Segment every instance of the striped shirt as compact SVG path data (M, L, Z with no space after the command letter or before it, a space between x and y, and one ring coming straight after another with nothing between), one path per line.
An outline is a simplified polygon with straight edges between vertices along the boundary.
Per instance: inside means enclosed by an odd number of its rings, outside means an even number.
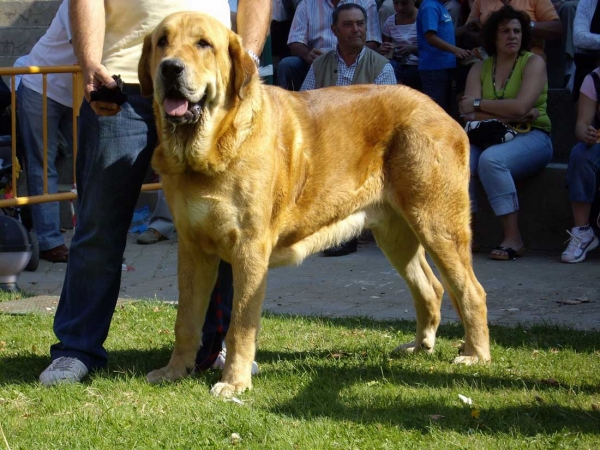
M304 44L311 50L317 48L326 51L333 50L336 46L337 40L331 29L332 21L332 13L335 9L330 0L303 0L298 4L291 27L287 43L300 43ZM376 4L374 0L356 0L352 1L344 0L340 0L338 6L347 3L355 3L363 7L367 13L367 31L366 42L373 41L381 43L381 34Z
M336 49L335 53L338 63L338 76L336 86L345 86L352 85L352 81L354 77L354 73L360 60L367 49L363 48L356 61L348 67L344 60L339 55ZM375 80L373 84L385 85L387 84L392 85L398 84L392 67L390 63L387 63ZM302 91L315 89L316 85L316 80L313 66L311 66L300 90Z

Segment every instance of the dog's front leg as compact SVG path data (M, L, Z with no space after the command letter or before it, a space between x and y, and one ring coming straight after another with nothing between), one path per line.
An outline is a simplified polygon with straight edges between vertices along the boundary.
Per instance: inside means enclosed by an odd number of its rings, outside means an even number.
M229 397L236 393L252 388L251 375L251 369L256 350L256 341L266 289L266 284L268 268L268 256L263 254L259 251L253 252L246 251L241 254L246 255L232 263L234 286L234 294L231 323L226 338L227 355L221 381L213 386L211 393L216 396Z
M180 235L178 253L178 278L179 298L175 328L175 344L170 361L167 366L149 373L146 379L151 383L157 383L165 381L173 381L187 376L194 370L197 351L199 347L202 329L211 294L216 282L218 270L219 258L212 255L201 254L195 246L187 242Z

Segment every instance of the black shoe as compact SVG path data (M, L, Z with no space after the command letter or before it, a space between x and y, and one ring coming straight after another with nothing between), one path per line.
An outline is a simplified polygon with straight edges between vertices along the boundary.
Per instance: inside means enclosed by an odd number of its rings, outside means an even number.
M357 251L358 243L358 237L351 240L343 243L337 246L327 249L323 252L325 256L343 256Z

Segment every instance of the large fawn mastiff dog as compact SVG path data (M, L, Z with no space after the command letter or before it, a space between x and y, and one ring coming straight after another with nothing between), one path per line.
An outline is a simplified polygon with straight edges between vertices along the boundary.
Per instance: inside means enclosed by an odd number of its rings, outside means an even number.
M138 73L143 94L154 96L161 143L154 153L153 166L159 172L179 237L178 281L180 294L175 329L175 346L168 365L147 375L151 383L183 378L193 371L204 319L220 259L229 262L233 268L234 294L231 326L226 338L227 357L221 380L210 390L214 395L228 396L251 387L251 371L269 267L301 263L307 256L356 236L365 226L371 229L380 248L410 287L417 313L416 340L403 346L408 351L433 352L443 291L424 256L426 250L439 270L465 328L465 342L455 362L468 364L490 360L485 293L472 271L469 196L469 144L464 129L424 94L403 86L356 85L295 93L262 84L253 61L238 36L207 15L186 12L167 16L145 40Z

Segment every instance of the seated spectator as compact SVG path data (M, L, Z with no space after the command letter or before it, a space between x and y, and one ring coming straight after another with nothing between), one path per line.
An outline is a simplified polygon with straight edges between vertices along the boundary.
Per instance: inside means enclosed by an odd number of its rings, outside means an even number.
M301 91L332 86L345 86L355 84L397 84L393 69L388 60L366 46L367 26L367 11L359 4L347 3L337 7L333 12L331 29L338 41L336 48L318 57L311 66L301 88ZM357 251L358 237L334 247L324 251L325 256L342 256Z
M596 195L600 172L600 135L599 131L600 123L598 119L600 113L598 97L600 93L600 68L596 68L592 73L585 77L580 90L577 119L575 133L579 143L575 145L571 151L567 176L567 182L574 221L574 226L569 233L570 237L569 243L561 258L564 263L575 263L582 262L586 257L587 253L598 246L599 241L590 225L589 221L592 204Z
M416 22L418 10L415 6L415 0L392 0L396 13L390 16L382 25L382 44L379 48L379 53L383 55L392 56L390 62L393 68L398 83L404 84L417 89L421 88L420 79L418 69L418 52Z
M514 180L535 174L540 171L550 162L553 150L550 135L550 120L546 112L547 104L547 80L546 65L543 58L528 51L532 36L528 15L509 6L505 6L491 14L483 29L483 45L490 57L473 65L468 76L465 92L459 106L461 115L468 121L476 120L497 119L508 124L520 124L530 131L518 133L512 140L483 149L471 144L471 180L470 187L473 211L477 211L477 200L475 196L475 177L480 179L495 214L501 218L504 235L502 242L490 253L490 258L497 260L511 260L523 254L525 250L518 224L519 204Z
M43 81L41 75L25 75L21 79L17 92L17 122L25 151L28 188L29 196L44 194L44 146L42 129L43 123ZM73 91L71 74L49 74L47 79L47 157L48 193L58 193L58 176L55 162L59 148L59 142L65 142L66 151L72 151ZM63 66L75 64L76 60L70 41L71 37L68 14L68 0L64 0L47 31L33 47L24 64L32 66ZM40 258L56 263L67 263L69 253L60 230L60 211L58 202L46 202L31 206L33 227L39 242Z
M292 24L288 40L288 45L292 56L287 57L281 60L277 68L276 78L278 86L291 90L298 90L301 86L312 63L320 55L335 48L336 39L331 29L329 18L338 5L349 3L345 0L333 0L329 1L317 0L302 0L298 5ZM381 34L375 0L356 0L352 3L358 4L366 10L368 21L366 43L367 47L375 50L380 44Z
M450 100L452 77L453 70L456 66L456 59L462 59L470 56L470 51L459 48L455 45L455 33L451 17L443 5L442 0L424 0L419 8L417 16L417 34L419 59L418 68L423 92L430 96L437 103L449 113L450 107Z
M585 76L594 70L598 65L598 61L600 58L600 9L598 0L580 0L574 20L573 43L575 47L575 52L574 59L576 68L573 87L574 100L576 101L579 97L580 87Z
M533 39L531 46L532 52L546 58L544 51L544 39L560 39L562 36L562 25L557 14L556 9L550 0L510 0L510 6L519 11L525 11L530 19L530 24ZM469 40L470 48L476 47L481 44L477 38L477 32L486 22L492 13L498 10L508 3L506 0L474 0L469 16L464 27L459 30L457 34L461 34L466 30L471 30L471 35Z

